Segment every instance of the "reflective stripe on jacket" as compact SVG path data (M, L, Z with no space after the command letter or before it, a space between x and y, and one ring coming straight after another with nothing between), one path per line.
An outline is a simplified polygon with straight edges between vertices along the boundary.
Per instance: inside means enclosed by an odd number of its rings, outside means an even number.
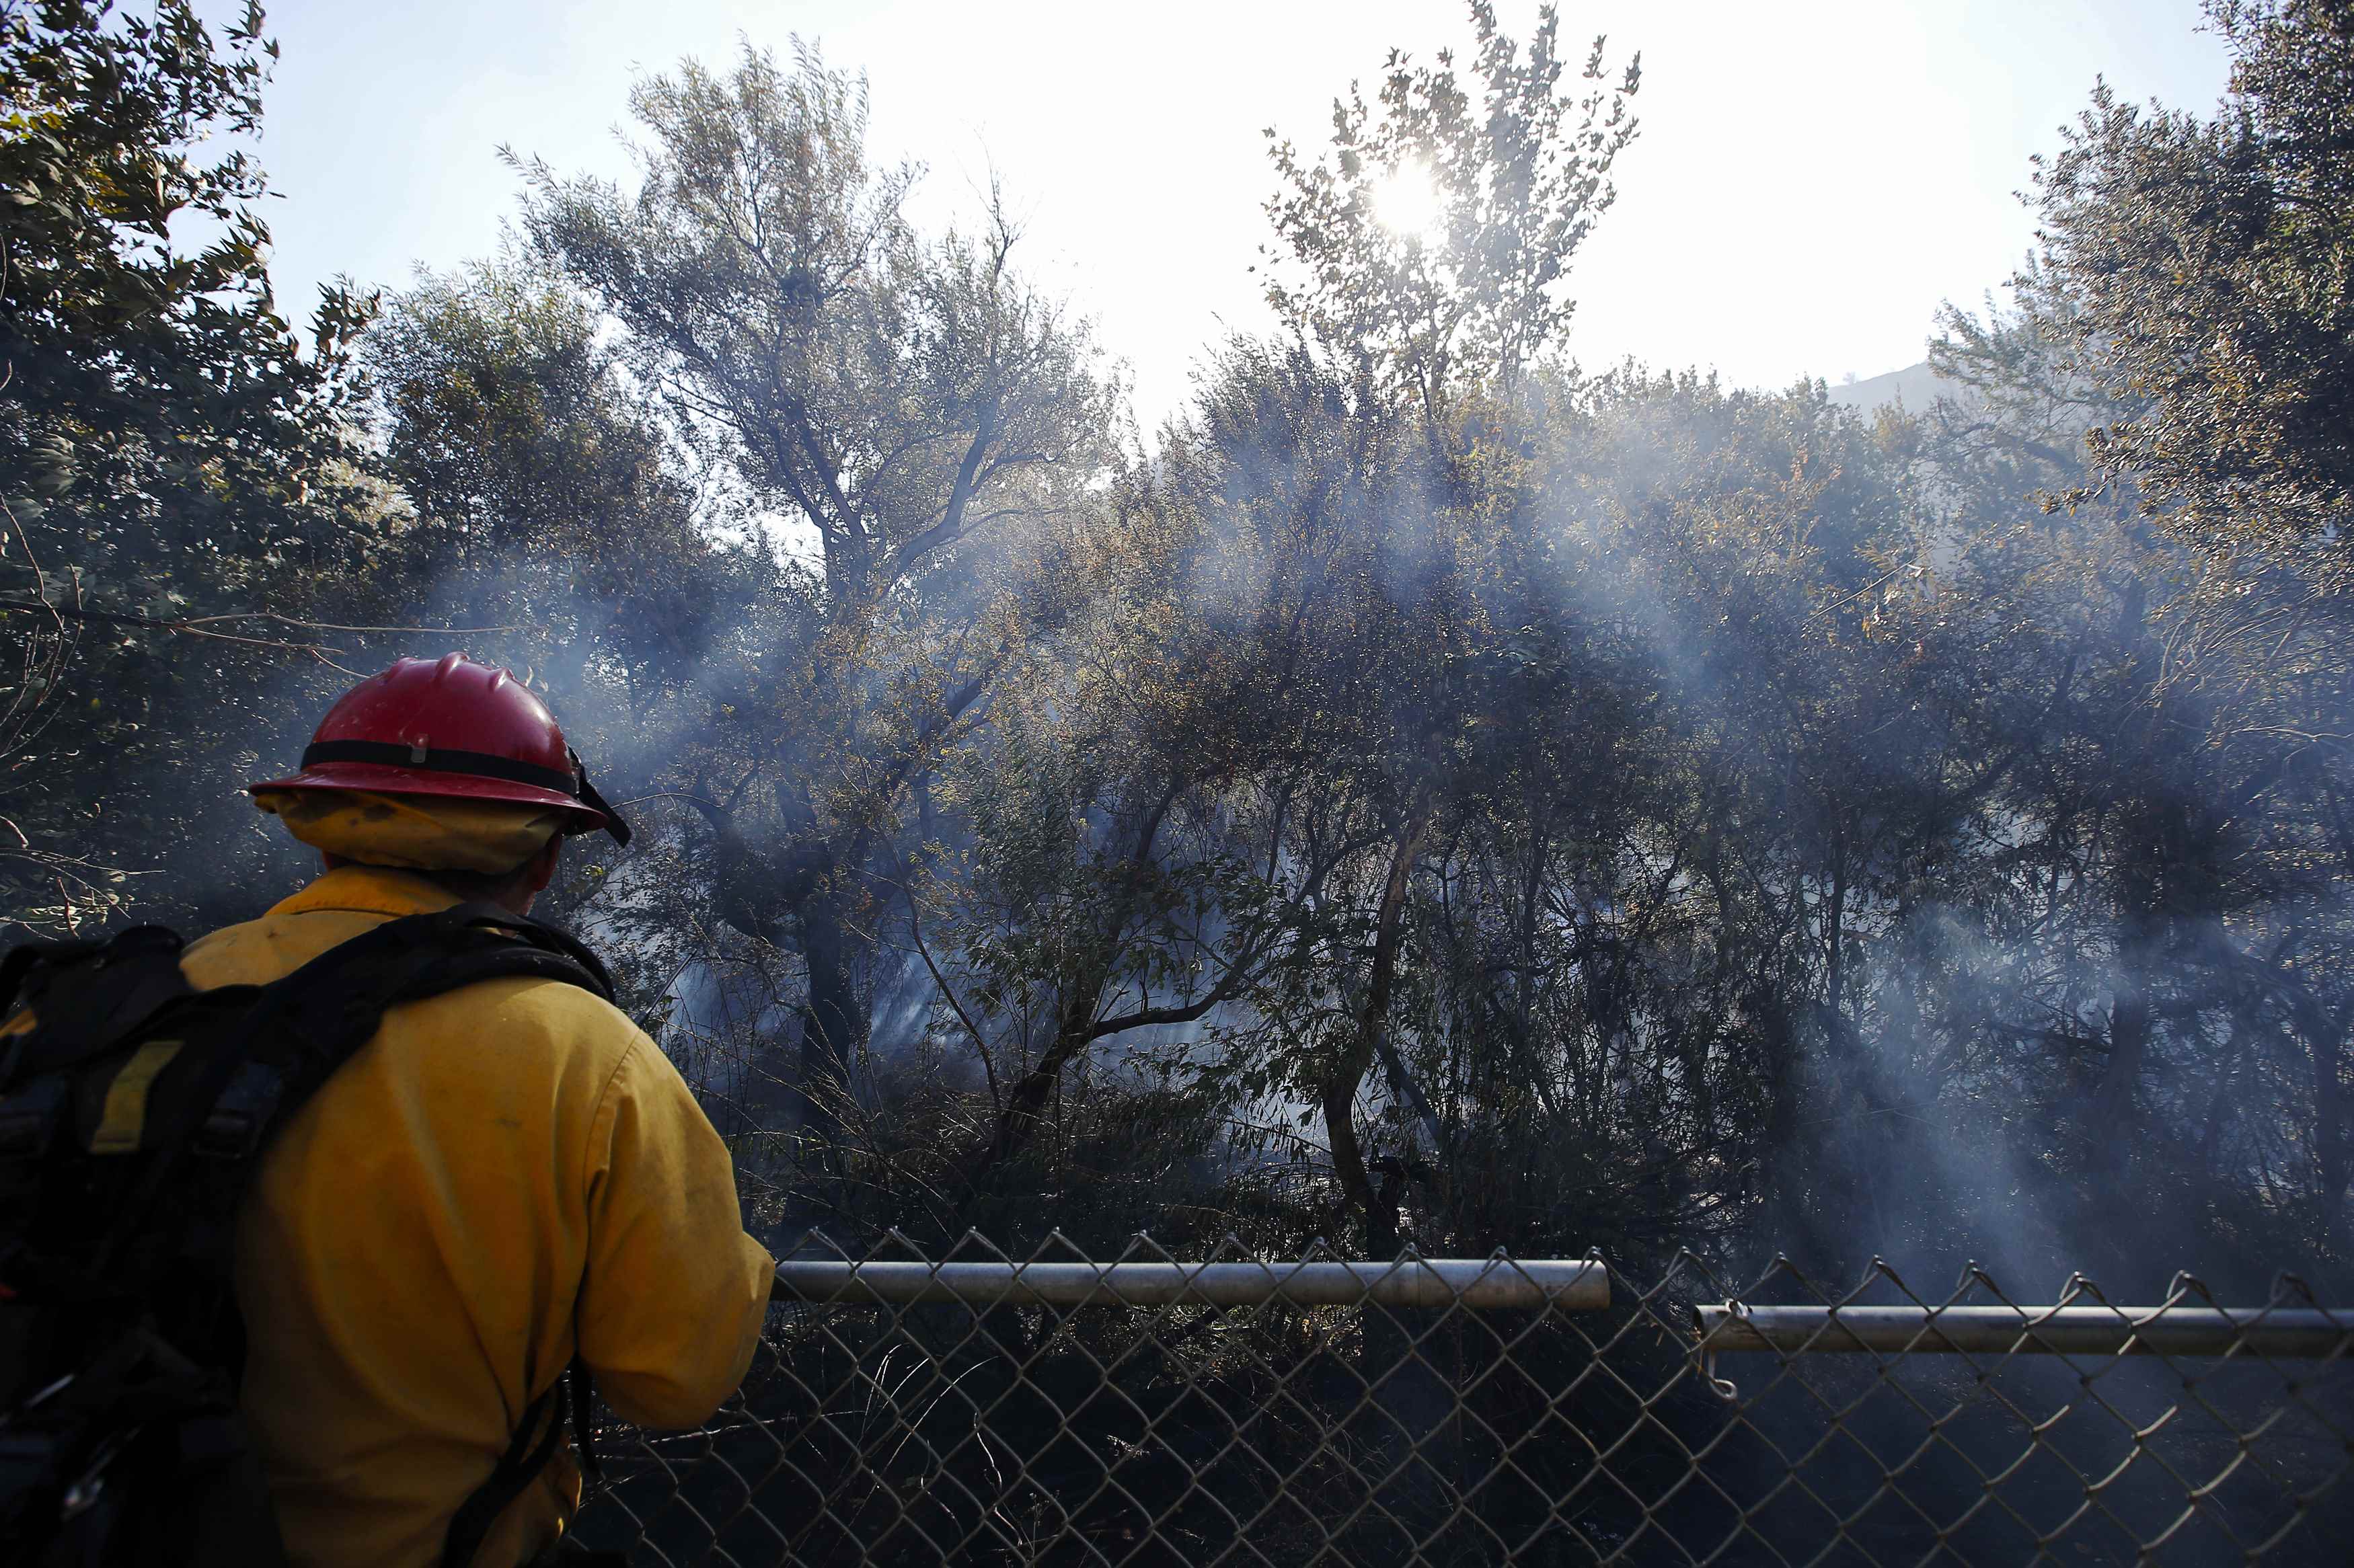
M374 1038L292 1119L265 1158L237 1232L236 1284L249 1344L241 1400L262 1453L292 1563L353 1568L422 1568L438 1561L450 1517L496 1464L523 1410L580 1353L616 1413L650 1426L698 1424L741 1380L758 1340L774 1263L743 1230L729 1155L668 1058L617 1010L585 991L549 980L489 980L390 1011ZM457 900L419 874L347 864L255 920L192 943L181 967L197 988L271 980L387 918L449 907ZM578 1499L578 1475L565 1459L504 1513L477 1560L489 1568L522 1563L553 1541Z

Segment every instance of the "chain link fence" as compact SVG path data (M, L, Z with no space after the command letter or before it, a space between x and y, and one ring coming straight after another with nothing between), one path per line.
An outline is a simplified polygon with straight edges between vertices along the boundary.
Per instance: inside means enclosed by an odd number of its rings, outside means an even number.
M2054 1301L2023 1304L1973 1267L1949 1293L1919 1294L1885 1265L1846 1291L1827 1290L1785 1261L1736 1292L1689 1256L1652 1281L1631 1280L1598 1260L1350 1264L1328 1255L1266 1263L1230 1249L1182 1263L1141 1239L1108 1264L1055 1243L1016 1261L973 1237L939 1260L894 1241L870 1257L849 1258L813 1241L783 1266L764 1346L740 1394L702 1431L657 1435L600 1421L601 1473L578 1520L578 1538L646 1563L1433 1564L2354 1563L2354 1312L2331 1312L2285 1277L2264 1304L2221 1303L2186 1275L2155 1305L2117 1306L2079 1277Z

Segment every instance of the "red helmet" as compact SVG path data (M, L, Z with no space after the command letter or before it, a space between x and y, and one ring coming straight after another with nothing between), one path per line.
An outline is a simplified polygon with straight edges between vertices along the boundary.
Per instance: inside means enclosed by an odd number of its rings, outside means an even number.
M323 716L294 777L249 785L248 790L360 790L508 801L553 807L564 812L567 834L605 830L621 843L630 841L627 822L598 795L547 707L506 672L451 653L436 662L406 658L344 694Z

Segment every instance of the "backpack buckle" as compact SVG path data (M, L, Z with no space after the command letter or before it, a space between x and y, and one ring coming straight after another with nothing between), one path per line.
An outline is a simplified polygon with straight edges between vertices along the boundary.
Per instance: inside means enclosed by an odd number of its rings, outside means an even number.
M143 1428L134 1426L126 1431L114 1434L103 1442L78 1478L66 1490L59 1503L58 1516L60 1522L70 1520L96 1505L105 1487L107 1471L122 1450Z
M256 1061L242 1062L188 1143L191 1150L198 1155L230 1160L244 1159L255 1152L284 1089L283 1075Z

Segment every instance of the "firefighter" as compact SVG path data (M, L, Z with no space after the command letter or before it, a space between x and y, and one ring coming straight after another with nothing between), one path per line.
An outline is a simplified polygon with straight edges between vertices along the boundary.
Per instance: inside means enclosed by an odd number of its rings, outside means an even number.
M248 1348L239 1394L292 1563L407 1568L461 1559L506 1568L554 1553L579 1492L578 1467L560 1452L535 1473L509 1477L531 1438L517 1425L558 1419L550 1392L577 1355L617 1414L633 1423L674 1428L701 1423L742 1379L760 1333L774 1264L744 1230L728 1152L663 1051L615 1008L586 989L513 977L479 982L387 1011L372 1039L298 1111L265 1155L238 1222L232 1274ZM572 834L628 830L594 791L546 706L505 673L451 655L436 662L404 660L345 694L326 715L297 775L249 786L254 802L323 857L323 875L259 918L191 943L181 969L197 989L270 981L384 921L482 899L526 914Z

